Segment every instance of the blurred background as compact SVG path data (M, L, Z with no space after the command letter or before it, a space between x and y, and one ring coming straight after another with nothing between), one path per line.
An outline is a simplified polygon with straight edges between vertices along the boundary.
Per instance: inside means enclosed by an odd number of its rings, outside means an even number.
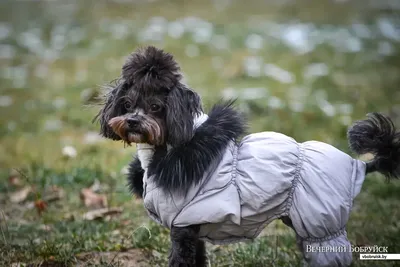
M238 97L238 106L249 118L252 131L278 131L292 136L299 141L312 140L325 141L347 152L346 129L352 121L364 118L368 112L379 111L389 115L400 127L400 1L396 0L289 0L249 1L227 0L183 1L140 0L76 1L22 1L2 0L0 4L0 196L0 266L22 266L26 263L48 266L165 266L169 247L167 231L151 222L144 211L140 200L133 199L127 189L124 174L135 148L104 139L97 134L99 125L90 121L99 109L95 101L101 86L119 77L125 58L138 47L151 44L172 53L183 69L186 83L202 95L206 110L219 99ZM368 177L363 191L356 200L348 231L352 244L360 246L387 246L390 253L400 253L400 182L386 183L381 176ZM208 246L212 266L301 266L301 256L297 250L293 233L279 223L274 223L254 243L225 246ZM353 266L377 266L372 262L356 260ZM384 262L378 266L395 266L395 262Z

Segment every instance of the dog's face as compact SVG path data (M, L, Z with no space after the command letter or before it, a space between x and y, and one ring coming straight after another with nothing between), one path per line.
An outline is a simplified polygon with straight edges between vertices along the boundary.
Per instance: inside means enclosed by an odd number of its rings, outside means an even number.
M193 135L193 117L202 111L200 98L197 93L188 88L180 82L181 76L179 72L179 67L171 55L153 47L138 50L130 56L122 69L122 76L106 95L104 105L96 117L101 122L101 135L114 140L122 140L127 143L146 143L159 146L168 144L176 146L189 141Z
M167 90L161 90L152 94L140 94L135 88L126 90L126 94L119 100L120 114L116 117L111 118L108 122L108 124L117 135L123 140L128 143L147 143L155 145L160 145L164 144L167 137L166 120L166 106Z

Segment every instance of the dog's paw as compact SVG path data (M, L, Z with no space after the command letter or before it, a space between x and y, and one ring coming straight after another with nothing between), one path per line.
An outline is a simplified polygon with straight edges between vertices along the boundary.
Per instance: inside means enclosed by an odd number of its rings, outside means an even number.
M196 267L195 260L187 259L182 258L182 257L171 255L169 259L169 267Z
M169 265L167 266L172 267L195 267L195 265L193 264L188 263L184 262L177 261L173 260L170 260L169 263Z

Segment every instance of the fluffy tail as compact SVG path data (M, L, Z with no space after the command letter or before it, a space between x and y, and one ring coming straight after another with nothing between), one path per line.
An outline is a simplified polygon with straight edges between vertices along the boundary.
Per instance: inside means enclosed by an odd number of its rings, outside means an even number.
M387 179L394 178L400 178L400 132L397 131L392 121L387 117L379 113L372 113L367 115L367 119L355 122L349 129L347 133L350 149L354 152L360 155L363 154L370 153L374 155L374 159L367 163L367 173L374 172L376 171L382 173Z

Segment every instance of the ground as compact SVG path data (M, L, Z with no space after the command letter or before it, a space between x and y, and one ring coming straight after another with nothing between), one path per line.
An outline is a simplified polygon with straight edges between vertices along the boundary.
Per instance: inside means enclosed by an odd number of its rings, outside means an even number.
M172 52L182 67L187 84L199 92L207 110L220 98L238 97L238 107L248 116L251 131L277 131L292 136L299 141L316 140L327 142L347 152L346 129L352 121L364 118L368 112L379 111L389 114L400 127L399 27L398 12L383 3L370 6L363 1L265 1L249 1L245 4L238 1L176 1L166 2L99 1L92 5L90 1L69 2L53 1L4 1L0 3L0 62L2 66L0 74L0 266L165 266L169 248L168 231L149 220L139 200L132 197L126 186L125 172L135 148L98 137L99 124L91 122L99 107L94 102L101 86L118 77L126 56L140 45L152 44ZM348 235L354 246L386 246L390 253L400 253L400 181L386 182L381 175L371 175L367 179L362 192L356 200L348 226ZM296 247L294 234L279 222L269 226L255 242L225 246L207 246L212 266L301 266L301 256ZM396 262L360 261L354 252L354 266L394 266Z

